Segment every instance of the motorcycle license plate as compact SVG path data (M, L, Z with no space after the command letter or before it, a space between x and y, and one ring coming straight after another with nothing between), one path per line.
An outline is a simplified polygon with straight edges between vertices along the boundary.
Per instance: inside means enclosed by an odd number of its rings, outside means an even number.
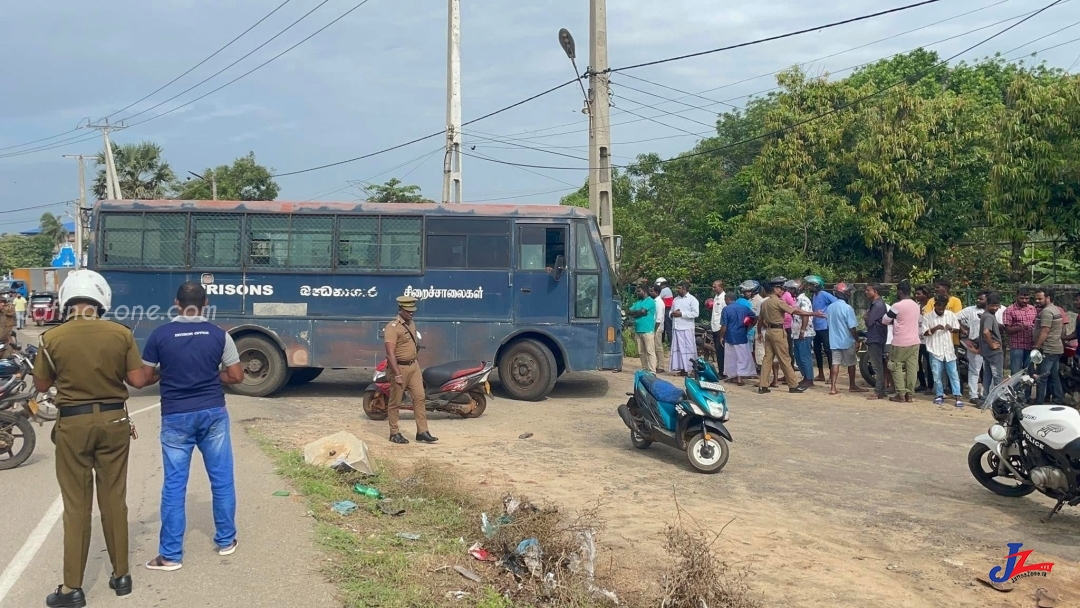
M39 411L39 406L35 400L32 399L28 401L28 407L30 412L33 416L37 416Z

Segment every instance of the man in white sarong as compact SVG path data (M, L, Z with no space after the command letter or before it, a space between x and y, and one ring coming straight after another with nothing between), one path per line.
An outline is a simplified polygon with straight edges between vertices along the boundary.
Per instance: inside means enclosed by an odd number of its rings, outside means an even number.
M671 372L681 376L687 376L692 370L692 362L697 354L697 349L695 335L695 321L699 315L699 302L693 295L689 294L689 282L683 281L677 285L677 295L674 299L671 307L672 329L672 339L670 365Z
M752 347L748 339L748 326L747 319L754 319L751 308L742 304L743 300L737 301L734 293L727 293L726 298L727 304L721 314L718 344L722 344L725 353L724 366L724 374L728 377L728 381L740 386L744 384L744 378L756 376L756 368L753 357Z

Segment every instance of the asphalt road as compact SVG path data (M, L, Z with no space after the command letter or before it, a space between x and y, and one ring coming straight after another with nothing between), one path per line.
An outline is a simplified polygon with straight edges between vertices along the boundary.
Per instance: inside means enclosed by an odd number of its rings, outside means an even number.
M312 522L299 499L271 496L287 486L275 474L271 462L238 423L246 418L287 416L287 403L228 395L228 403L232 418L238 501L239 550L230 557L219 557L214 550L210 489L200 457L194 457L187 500L188 526L183 569L172 573L147 571L142 565L157 554L162 466L158 435L160 424L157 390L137 391L129 402L140 436L132 445L129 467L128 496L130 547L134 594L118 599L107 586L111 570L95 508L94 526L84 586L90 606L106 608L112 606L182 606L216 608L250 605L329 608L342 606L320 573L322 558L312 546ZM16 469L0 472L0 494L7 517L0 518L0 608L22 608L44 605L44 597L62 582L62 509L54 469L54 449L49 437L51 422L36 429L38 445L29 460Z

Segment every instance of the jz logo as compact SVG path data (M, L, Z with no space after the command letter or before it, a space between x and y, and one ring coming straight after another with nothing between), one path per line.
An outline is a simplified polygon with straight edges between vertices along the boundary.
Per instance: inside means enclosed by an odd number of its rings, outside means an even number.
M1058 433L1064 431L1066 427L1056 424L1050 424L1038 430L1037 433L1041 438L1046 438L1048 434L1053 433Z
M1015 579L1032 576L1047 576L1054 566L1054 562L1044 562L1027 565L1026 561L1032 552L1032 550L1021 551L1023 543L1008 543L1009 554L1005 556L1006 562L1004 567L996 566L989 571L989 579L996 583L1001 583L1006 581L1015 582Z

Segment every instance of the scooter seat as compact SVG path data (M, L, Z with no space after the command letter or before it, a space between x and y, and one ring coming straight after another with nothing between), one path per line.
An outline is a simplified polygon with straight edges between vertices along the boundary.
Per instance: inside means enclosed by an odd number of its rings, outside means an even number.
M642 382L648 392L660 402L665 403L674 404L686 399L686 392L673 384L667 381L651 375L647 375L642 377Z
M437 388L454 379L482 371L485 367L483 363L470 360L468 361L457 361L427 368L423 370L422 377L426 388Z

